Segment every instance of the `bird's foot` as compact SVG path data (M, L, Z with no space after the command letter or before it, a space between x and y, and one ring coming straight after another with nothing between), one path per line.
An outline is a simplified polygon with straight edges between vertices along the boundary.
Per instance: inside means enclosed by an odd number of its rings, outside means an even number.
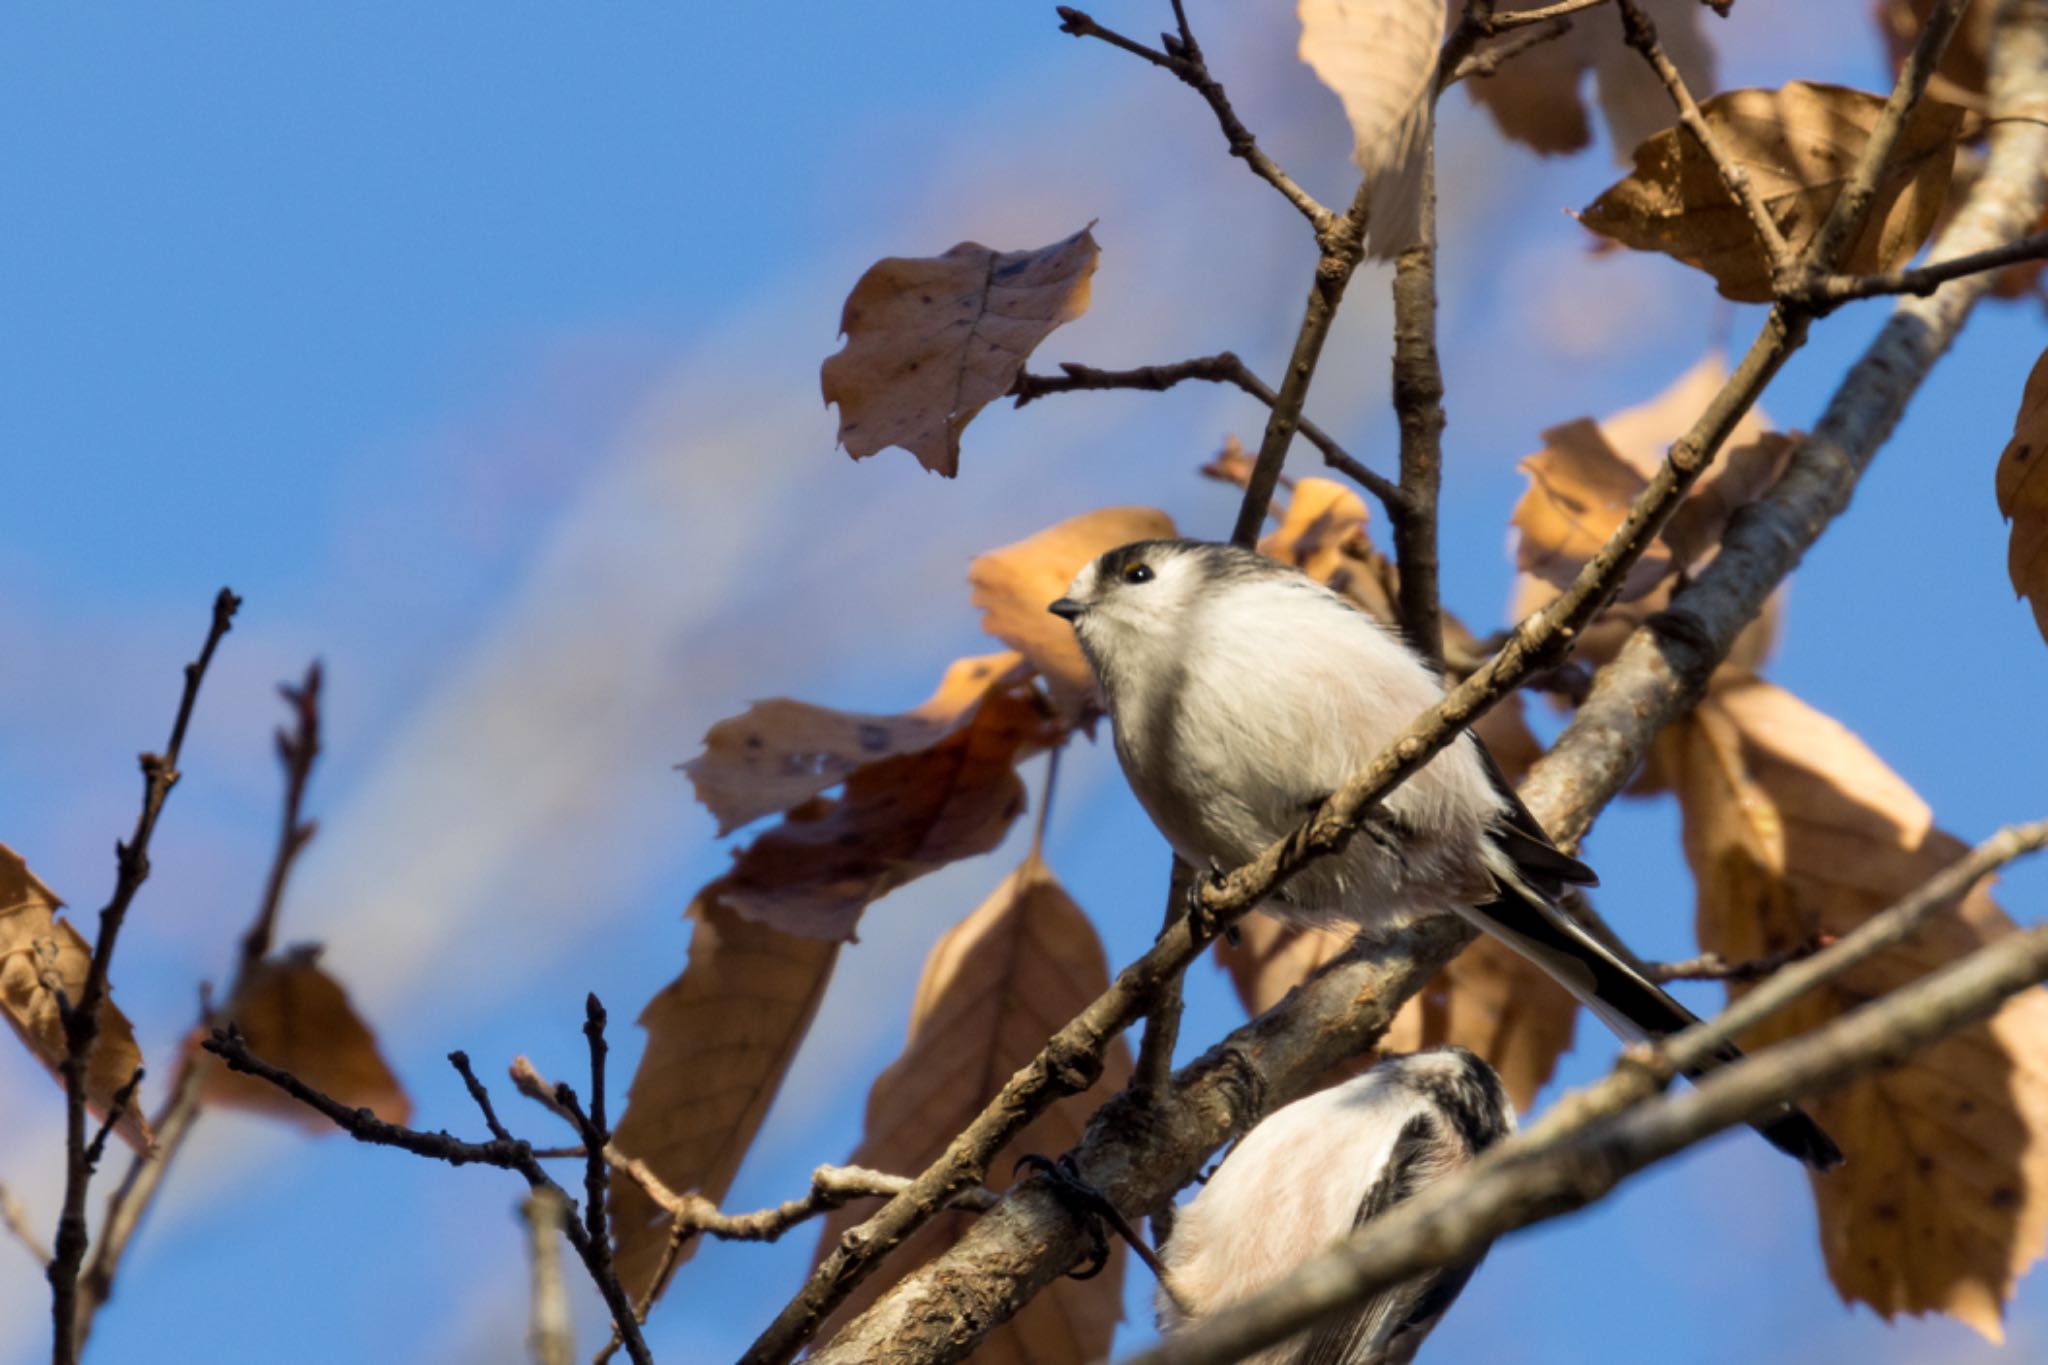
M1071 1209L1080 1214L1090 1242L1088 1257L1081 1265L1068 1272L1070 1278L1085 1280L1094 1277L1108 1264L1109 1250L1105 1223L1112 1220L1121 1225L1123 1221L1106 1196L1081 1176L1071 1156L1064 1154L1055 1161L1038 1154L1026 1154L1018 1159L1012 1172L1029 1169L1045 1178L1054 1194Z
M1036 1154L1028 1154L1017 1161L1015 1169L1028 1168L1045 1177L1056 1196L1082 1215L1091 1239L1090 1257L1081 1267L1068 1273L1075 1279L1092 1278L1106 1266L1109 1253L1105 1224L1123 1239L1156 1276L1172 1298L1186 1311L1186 1307L1156 1253L1143 1236L1124 1218L1107 1196L1081 1176L1071 1155L1063 1155L1055 1161Z
M1189 882L1183 896L1183 910L1192 936L1201 944L1222 935L1233 948L1240 944L1240 936L1236 924L1220 925L1215 913L1205 904L1204 890L1222 887L1223 877L1212 871L1205 874L1198 873Z

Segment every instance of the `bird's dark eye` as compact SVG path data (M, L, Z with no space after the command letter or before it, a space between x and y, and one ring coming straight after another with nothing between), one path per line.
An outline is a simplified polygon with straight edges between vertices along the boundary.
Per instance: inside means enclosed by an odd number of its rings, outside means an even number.
M1131 584L1142 584L1152 581L1155 576L1153 570L1147 565L1143 563L1133 563L1124 568L1121 576L1124 582Z

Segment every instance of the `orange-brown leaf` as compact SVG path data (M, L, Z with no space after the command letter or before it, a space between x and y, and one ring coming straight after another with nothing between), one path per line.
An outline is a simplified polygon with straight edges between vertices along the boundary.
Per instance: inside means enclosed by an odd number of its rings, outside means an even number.
M928 959L917 991L905 1051L878 1077L868 1100L865 1137L852 1159L856 1164L909 1175L924 1170L1054 1032L1108 987L1108 964L1091 924L1035 855L1007 877L986 902L939 940ZM1060 1280L976 1348L975 1361L1046 1365L1106 1357L1119 1312L1123 1254L1120 1244L1103 1274L1087 1281ZM1057 1155L1078 1143L1086 1118L1103 1097L1124 1086L1131 1068L1126 1047L1119 1039L1106 1057L1103 1077L1090 1092L1063 1099L1019 1133L994 1159L989 1170L1006 1174L1021 1154ZM972 1214L947 1212L917 1232L856 1290L824 1334L863 1310L901 1277L950 1247L964 1233ZM832 1214L819 1237L820 1255L873 1209L857 1205Z
M1794 81L1778 90L1746 89L1717 96L1701 106L1703 115L1723 149L1744 168L1771 216L1794 251L1806 248L1838 197L1885 104L1881 97L1843 87ZM1670 127L1636 147L1633 172L1606 191L1580 215L1587 227L1635 249L1660 251L1712 274L1723 296L1742 302L1769 302L1773 296L1769 267L1749 219L1689 132ZM1904 264L1930 235L1946 198L1963 111L1941 101L1923 100L1905 126L1881 180L1865 229L1837 267L1853 274L1877 273Z
M840 324L848 343L822 364L821 381L825 401L840 408L839 441L858 460L894 444L913 453L926 468L952 478L958 471L960 433L980 409L1009 390L1031 352L1051 331L1085 312L1099 252L1089 228L1036 251L1000 252L968 241L935 258L886 258L867 270L847 299Z
M1812 1109L1848 1155L1845 1168L1814 1182L1828 1272L1845 1300L1867 1302L1881 1314L1944 1312L1997 1339L2003 1303L2048 1239L2048 993L2036 988L2011 999L1992 1019L1910 1056L1901 1066L1819 1098ZM1670 734L1688 856L1698 878L1700 946L1733 959L1749 959L1850 930L1960 857L1966 846L1937 828L1922 799L1849 731L1783 690L1757 680L1725 677L1695 715ZM1807 1031L2014 930L1982 887L1916 935L1775 1016L1750 1041L1755 1046Z
M891 716L848 712L784 698L756 702L740 715L719 721L706 733L704 753L682 765L699 799L717 818L721 835L769 814L784 812L844 781L863 765L932 748L968 722L992 687L1014 686L1023 679L1023 660L1008 653L960 659L950 666L933 696L912 710Z
M368 1108L388 1122L406 1124L411 1116L411 1101L381 1054L373 1034L356 1013L340 983L318 966L319 948L304 945L260 964L246 985L233 1014L253 1054L289 1072L351 1108ZM230 1071L209 1059L205 1102L288 1119L318 1135L336 1132L331 1122L266 1082Z
M973 605L983 611L983 630L1019 651L1042 674L1062 714L1076 724L1094 711L1095 683L1069 624L1047 611L1048 604L1063 595L1081 569L1104 552L1133 541L1175 536L1174 522L1165 513L1146 507L1115 507L1078 515L1023 540L975 557L968 570Z
M1579 419L1544 432L1545 448L1521 462L1531 484L1513 513L1518 577L1510 614L1518 621L1551 602L1606 542L1676 440L1686 432L1725 380L1726 367L1717 352L1701 360L1656 398L1600 421ZM1667 606L1678 571L1695 571L1710 559L1736 510L1767 492L1789 463L1799 438L1768 431L1763 413L1753 409L1738 422L1714 467L1703 476L1623 584L1621 591L1576 643L1578 655L1603 663L1642 620ZM1762 660L1774 635L1778 598L1739 641L1737 654L1749 667Z
M89 968L92 947L69 921L54 916L63 902L28 869L22 857L0 843L0 1007L26 1047L57 1077L68 1049L57 1000L59 989L72 1001L80 998ZM86 1063L86 1093L93 1114L104 1116L115 1092L128 1082L143 1061L130 1021L111 1001L111 988L100 1009L98 1034ZM137 1150L146 1150L154 1141L139 1102L128 1106L116 1131Z
M840 945L791 935L747 921L709 897L700 897L689 911L695 923L685 972L656 995L638 1017L648 1041L615 1132L615 1143L626 1155L643 1159L670 1189L722 1201L822 1000ZM625 1289L638 1300L648 1292L668 1238L668 1219L632 1179L614 1171L610 1193L618 1270ZM695 1250L686 1244L681 1260Z
M2016 593L2030 599L2038 630L2048 639L2048 352L2044 352L2029 375L2015 420L2013 437L2002 453L1997 466L1995 486L1999 510L2012 523L2008 556L2008 572Z
M1058 741L1064 732L1035 688L1025 681L991 689L966 723L932 748L878 760L854 770L837 797L818 797L797 806L740 852L733 869L702 892L755 922L814 938L850 939L866 905L942 865L994 849L1027 803L1015 766L1022 759Z

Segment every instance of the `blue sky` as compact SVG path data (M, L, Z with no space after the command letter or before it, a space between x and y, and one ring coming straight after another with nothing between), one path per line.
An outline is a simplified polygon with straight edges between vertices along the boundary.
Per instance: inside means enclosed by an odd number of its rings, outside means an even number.
M323 827L292 891L285 937L323 939L432 1126L475 1127L445 1051L576 1074L583 992L611 1004L622 1077L639 1050L626 1020L683 962L682 906L725 856L673 765L715 719L767 694L889 710L921 698L947 659L982 649L962 576L969 556L1090 506L1152 501L1193 534L1223 534L1234 500L1190 473L1227 431L1255 432L1258 413L1226 392L1072 397L978 419L954 484L892 451L856 467L838 452L815 386L846 289L880 255L1044 244L1099 218L1095 303L1041 357L1130 365L1233 347L1269 376L1279 370L1311 262L1293 213L1227 159L1199 101L1154 71L1059 34L1048 6L355 6L344 12L176 3L123 10L13 8L1 22L0 457L12 517L0 556L0 837L87 911L110 885L110 840L132 820L134 752L160 743L182 663L222 582L249 600L215 670L114 976L160 1074L254 903L275 817L272 685L319 655L330 673L328 753L312 797ZM1857 730L1967 839L2038 814L2044 647L2008 587L1991 470L2045 329L2032 305L1984 312L1796 580L1773 677ZM524 1324L516 1181L214 1115L183 1159L94 1338L96 1359L272 1360L284 1332L300 1361L513 1359ZM1724 334L1746 340L1757 310L1724 308L1703 280L1659 259L1591 256L1567 216L1613 178L1605 148L1549 164L1507 147L1453 95L1445 125L1446 600L1477 627L1499 623L1508 592L1504 523L1541 427L1644 400ZM1821 1271L1803 1177L1756 1142L1732 1137L1649 1175L1594 1212L1502 1243L1425 1359L1658 1360L1977 1359L1975 1337L1953 1324L1883 1325L1839 1306ZM854 1146L867 1082L898 1048L924 950L1015 861L1015 847L924 880L873 909L730 1202L771 1203ZM1149 940L1164 855L1100 748L1065 764L1048 856L1124 962ZM1326 199L1347 192L1343 118L1292 57L1289 20L1197 3L1194 15L1249 124ZM775 1247L708 1247L650 1324L664 1360L728 1359L795 1286L812 1246L803 1234ZM1721 33L1724 84L1881 79L1861 0L1737 9ZM1649 956L1687 950L1691 894L1668 807L1620 804L1592 835L1603 908ZM1331 346L1310 407L1375 465L1391 465L1384 277L1364 274ZM57 1092L25 1056L0 1048L0 1176L53 1224ZM1883 312L1876 303L1826 323L1765 400L1779 425L1806 427ZM28 1259L0 1246L0 1359L45 1351L44 1287ZM1206 1047L1238 1018L1218 973L1194 969L1186 1048ZM2024 1282L2005 1359L2048 1352L2048 1288ZM2006 879L2007 910L2031 921L2048 877L2037 867ZM1119 3L1099 16L1141 34L1160 27L1164 5ZM1613 1047L1588 1026L1565 1077L1597 1075ZM1126 1345L1150 1318L1135 1280Z

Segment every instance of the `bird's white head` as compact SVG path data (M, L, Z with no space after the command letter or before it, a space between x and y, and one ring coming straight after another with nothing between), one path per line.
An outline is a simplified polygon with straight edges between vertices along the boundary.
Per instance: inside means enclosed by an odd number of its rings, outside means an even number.
M1079 572L1065 596L1048 605L1051 612L1069 621L1114 710L1119 697L1129 701L1131 691L1170 685L1199 651L1204 633L1227 629L1235 613L1271 609L1277 596L1292 599L1300 587L1326 596L1318 585L1286 565L1233 545L1188 540L1158 539L1131 543L1106 552Z

